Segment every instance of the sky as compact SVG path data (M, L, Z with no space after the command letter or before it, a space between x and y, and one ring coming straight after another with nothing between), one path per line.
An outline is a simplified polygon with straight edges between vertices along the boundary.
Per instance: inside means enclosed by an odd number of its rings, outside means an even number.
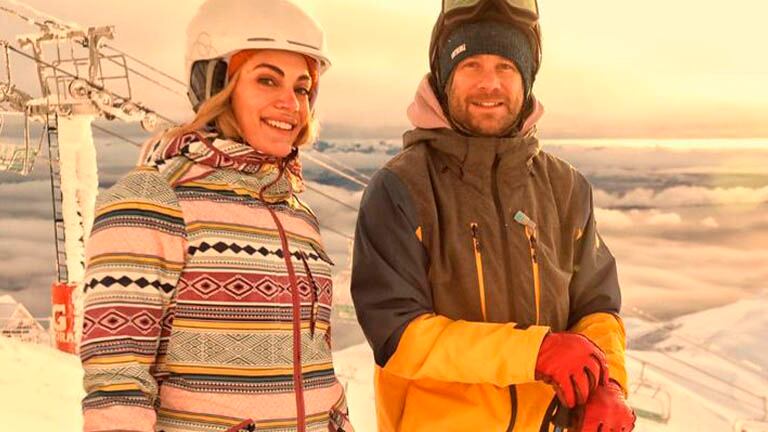
M762 55L768 31L763 22L768 6L763 0L736 0L725 3L695 0L653 0L633 2L541 0L544 60L534 90L547 109L539 129L544 137L662 137L768 137L768 122L763 121L768 107L768 56ZM430 32L441 3L437 0L298 0L325 28L333 66L323 78L319 107L326 137L398 136L409 126L404 113L420 80L428 70L427 54ZM86 25L116 25L116 40L110 44L146 61L175 76L182 77L185 28L201 0L114 0L107 2L92 0L29 0L25 3L62 19ZM138 99L179 120L191 115L185 97L151 88L135 79L133 85ZM32 27L16 19L0 14L0 38L12 39L16 33L33 31ZM37 86L25 73L16 73L17 79L31 89ZM0 0L0 4L23 10L18 0Z

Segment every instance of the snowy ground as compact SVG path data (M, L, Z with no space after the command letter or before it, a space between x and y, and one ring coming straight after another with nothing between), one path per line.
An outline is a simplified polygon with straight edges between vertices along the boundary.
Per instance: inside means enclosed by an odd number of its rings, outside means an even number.
M765 398L768 394L768 348L763 342L765 330L768 326L768 295L760 295L725 306L689 315L665 323L653 323L633 318L627 320L630 348L627 361L633 393L630 398L631 404L667 420L661 421L640 417L636 430L642 432L661 432L678 431L717 432L736 431L735 426L739 421L760 419L765 417ZM19 431L24 430L74 432L81 430L80 401L84 394L81 388L82 375L78 359L45 346L27 344L0 337L0 388L2 392L0 403L0 431ZM375 431L375 417L373 391L373 360L369 347L364 343L346 347L333 355L339 377L346 387L353 421L358 431ZM748 432L764 432L768 429L749 429Z
M63 353L50 347L23 343L0 336L0 415L0 431L47 431L78 432L82 430L82 419L80 407L80 401L84 395L81 384L82 376L79 359L75 356Z
M764 344L765 330L768 326L768 296L764 294L721 307L685 316L667 323L651 325L634 321L628 331L632 336L630 344L636 348L630 352L630 372L638 384L641 374L641 361L647 362L646 383L661 388L655 404L664 406L662 393L668 392L671 398L671 414L667 428L650 428L653 423L645 422L651 430L698 430L731 431L740 420L768 420L768 346ZM768 423L764 423L762 428L753 431L768 431ZM642 394L648 394L649 386L644 386ZM651 406L648 398L643 398Z

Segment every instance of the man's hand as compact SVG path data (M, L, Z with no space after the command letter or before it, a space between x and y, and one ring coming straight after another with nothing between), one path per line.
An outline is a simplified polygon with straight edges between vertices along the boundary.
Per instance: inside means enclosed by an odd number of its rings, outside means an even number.
M540 348L535 370L537 379L546 382L554 387L558 397L563 404L569 408L586 404L592 392L599 386L606 384L608 369L604 353L586 337L580 334L564 333L551 333L545 337Z
M584 406L577 430L579 432L629 432L633 430L635 424L636 416L625 400L623 393L619 385L615 381L610 381L604 386L599 386L591 395L586 405Z

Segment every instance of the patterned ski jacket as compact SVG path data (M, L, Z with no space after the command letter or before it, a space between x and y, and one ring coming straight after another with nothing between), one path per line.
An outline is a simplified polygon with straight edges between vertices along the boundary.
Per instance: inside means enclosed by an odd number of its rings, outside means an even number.
M573 167L540 149L534 126L542 111L538 103L522 129L527 133L511 138L482 138L462 136L450 128L434 95L425 80L409 113L416 128L404 135L404 150L373 176L362 199L356 232L351 290L358 318L372 347L377 367L375 373L378 428L380 432L452 431L527 432L548 431L556 397L550 386L535 379L535 367L541 342L549 331L570 331L585 334L606 353L611 377L626 389L624 325L619 317L620 295L615 260L597 232L590 184Z
M343 388L337 380L332 366L330 321L332 296L331 261L323 249L316 216L296 195L304 189L298 161L283 169L247 145L209 135L189 134L167 143L152 139L145 144L138 166L99 196L93 229L87 242L83 332L81 354L87 395L83 401L85 431L157 431L174 432L246 430L251 422L257 431L350 431Z

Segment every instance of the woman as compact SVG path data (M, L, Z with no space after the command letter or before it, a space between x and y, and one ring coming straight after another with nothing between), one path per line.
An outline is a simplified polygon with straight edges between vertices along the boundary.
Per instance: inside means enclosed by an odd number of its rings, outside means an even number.
M187 57L191 98L198 113L193 121L145 144L139 166L100 196L94 227L87 246L85 313L81 351L87 395L83 402L86 431L128 430L133 431L351 431L343 389L334 375L331 356L330 327L331 305L331 261L323 250L316 217L297 195L304 189L297 149L315 138L315 102L320 74L330 65L323 51L323 32L302 10L286 0L259 1L207 0L190 25Z

